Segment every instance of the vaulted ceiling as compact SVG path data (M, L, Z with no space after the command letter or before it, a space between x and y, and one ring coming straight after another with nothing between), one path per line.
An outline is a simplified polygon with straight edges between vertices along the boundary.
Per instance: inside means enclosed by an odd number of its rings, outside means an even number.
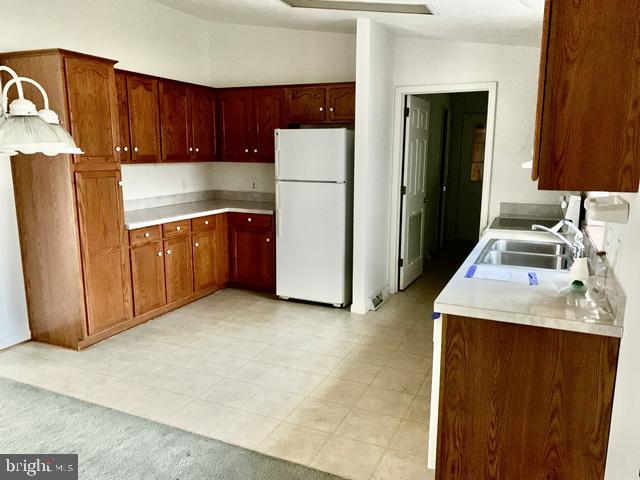
M427 0L427 5L435 12L434 16L327 10L303 9L290 7L280 0L154 0L160 3L208 21L322 31L355 33L355 19L359 17L371 18L383 24L399 35L425 37L442 40L534 46L539 46L544 0ZM417 0L375 0L390 3L421 3Z

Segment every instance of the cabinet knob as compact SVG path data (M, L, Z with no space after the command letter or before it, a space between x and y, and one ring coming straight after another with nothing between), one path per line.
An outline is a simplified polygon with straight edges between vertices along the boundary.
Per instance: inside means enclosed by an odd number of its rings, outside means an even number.
M181 226L177 226L176 229L178 231L182 230L181 229Z
M254 153L258 153L258 149L254 149L253 151Z
M248 153L249 151L249 149L245 149L245 153Z
M199 247L199 243L197 242L193 245L195 245L195 247Z
M128 146L127 148L126 146L122 149L126 152L128 152L129 148L128 150Z
M319 110L321 112L325 111L324 110L324 107L320 107Z
M209 223L208 219L207 221L206 219L204 222L205 225L208 225Z
M248 222L252 222L252 218L250 216L247 220Z
M193 147L189 147L189 152L193 152Z
M329 110L330 112L334 112L334 108L332 107L330 107Z
M163 255L162 251L159 251L158 253L157 251L157 255L158 257L162 257Z
M121 150L122 149L118 146L116 146L115 149L116 152L120 152Z
M139 148L138 150L138 147L134 147L133 150L134 152L138 152Z
M270 242L270 238L267 238L266 241L268 244Z
M150 233L148 232L147 231L144 235L145 238L149 238L150 237Z
M171 255L172 251L170 250L171 249L167 250L166 254L169 255Z
M118 181L118 186L122 186L123 184L122 180Z
M197 153L199 152L199 148L196 147L195 150L196 154Z

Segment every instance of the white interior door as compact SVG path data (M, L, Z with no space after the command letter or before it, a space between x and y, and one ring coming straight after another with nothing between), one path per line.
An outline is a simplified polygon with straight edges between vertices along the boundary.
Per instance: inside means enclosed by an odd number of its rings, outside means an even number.
M401 228L401 242L400 290L405 289L423 273L424 247L426 176L426 168L428 141L429 102L416 96L409 95L406 100L408 109L405 118L405 137L404 146L402 211Z

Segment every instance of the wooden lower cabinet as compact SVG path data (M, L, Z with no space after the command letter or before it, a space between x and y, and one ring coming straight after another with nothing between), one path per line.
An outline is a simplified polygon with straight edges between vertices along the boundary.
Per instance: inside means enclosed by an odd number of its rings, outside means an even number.
M194 283L194 291L198 293L217 286L221 286L226 284L228 280L228 257L226 215L217 215L218 218L212 218L210 225L205 230L194 232L192 237L193 245Z
M165 276L163 242L159 240L131 247L131 263L132 279L134 287L133 293L134 309L134 315L139 316L155 309L162 307L166 303L165 282Z
M274 235L272 219L272 215L258 215L231 213L229 217L229 228L230 283L236 286L261 290L272 291L275 287L275 252L273 239Z
M515 479L594 480L604 478L605 465L619 345L617 338L454 316L445 316L443 332L436 473L437 480Z
M76 173L77 200L83 275L84 274L87 315L87 326L89 337L127 321L130 317L129 263L124 226L119 170L107 170L105 171L85 171Z
M167 302L170 303L181 300L193 294L193 271L191 241L190 235L184 235L165 240L164 243L166 286Z

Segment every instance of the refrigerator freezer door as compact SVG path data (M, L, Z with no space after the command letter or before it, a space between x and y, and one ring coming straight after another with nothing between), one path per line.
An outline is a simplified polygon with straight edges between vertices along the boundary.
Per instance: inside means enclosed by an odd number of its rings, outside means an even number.
M331 182L347 182L349 164L353 148L353 132L340 127L340 129L279 129L275 131L276 152L275 169L276 180Z
M347 219L346 191L346 184L325 183L276 182L276 292L277 296L333 304L349 304L351 299L350 269L347 265L346 239Z

